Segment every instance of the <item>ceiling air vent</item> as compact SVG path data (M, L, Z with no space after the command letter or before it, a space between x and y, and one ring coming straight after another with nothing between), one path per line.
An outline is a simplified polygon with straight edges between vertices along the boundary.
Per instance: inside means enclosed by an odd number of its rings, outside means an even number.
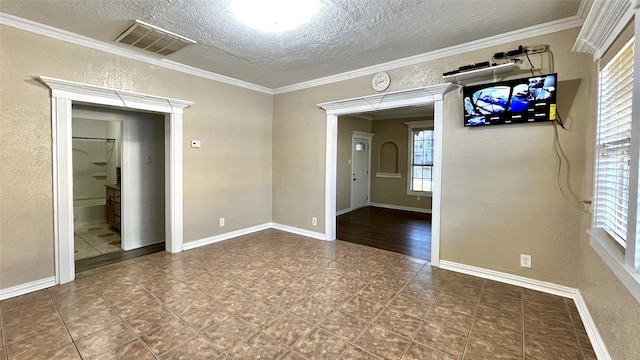
M135 22L119 36L114 41L133 46L161 55L168 56L187 46L197 42L187 38L135 19Z

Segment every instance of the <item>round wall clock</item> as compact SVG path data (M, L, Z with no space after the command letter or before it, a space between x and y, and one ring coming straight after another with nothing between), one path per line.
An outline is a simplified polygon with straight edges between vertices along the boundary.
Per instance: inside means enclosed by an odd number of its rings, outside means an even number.
M390 76L385 72L378 72L373 76L372 81L371 83L374 90L379 91L383 91L387 89L389 87L390 83Z

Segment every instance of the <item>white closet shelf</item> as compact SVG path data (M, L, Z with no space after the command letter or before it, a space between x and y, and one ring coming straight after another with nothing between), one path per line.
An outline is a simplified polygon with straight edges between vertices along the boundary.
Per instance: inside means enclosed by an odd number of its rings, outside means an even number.
M493 77L494 81L496 81L498 75L507 73L515 71L515 70L518 65L515 63L508 63L504 64L493 66L486 68L478 69L462 72L455 74L443 76L444 82L453 82L459 84L464 84L470 82L477 79Z
M105 160L92 160L91 163L97 165L106 165L107 163L107 161Z
M95 173L91 175L92 177L97 178L106 178L107 176L107 174L105 173Z

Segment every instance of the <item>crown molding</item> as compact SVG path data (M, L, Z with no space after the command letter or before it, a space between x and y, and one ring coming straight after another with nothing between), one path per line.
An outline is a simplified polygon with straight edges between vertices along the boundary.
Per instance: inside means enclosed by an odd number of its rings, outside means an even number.
M4 25L82 46L147 63L153 65L215 81L272 95L274 94L273 90L269 88L248 82L182 64L171 60L159 58L140 53L136 51L93 39L74 33L39 23L15 16L0 12L0 25Z
M386 71L452 56L501 45L510 42L519 41L535 37L579 27L584 23L584 19L578 15L501 34L421 54L384 63L334 75L274 89L274 94L280 94L314 87L352 79L357 77L366 76L382 71Z
M591 5L583 26L573 47L573 52L581 52L593 55L594 62L600 59L634 15L635 11L640 5L640 0L623 0L619 1L601 0L596 0L592 2L588 1Z
M577 16L583 19L584 20L587 16L592 5L594 0L582 0L579 7L577 14Z
M143 54L67 31L4 13L0 12L0 25L4 25L82 46L133 59L157 66L216 81L272 95L285 93L352 79L373 74L380 71L386 71L482 49L522 40L579 27L585 22L584 15L589 7L590 0L582 0L578 15L505 33L413 56L321 78L273 89L193 67L165 59L161 59ZM624 0L636 2L640 0Z

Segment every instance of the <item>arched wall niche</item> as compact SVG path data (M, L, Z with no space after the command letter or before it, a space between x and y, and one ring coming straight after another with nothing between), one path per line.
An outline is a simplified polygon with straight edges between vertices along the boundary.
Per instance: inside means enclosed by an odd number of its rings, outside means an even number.
M381 145L379 149L378 164L378 170L376 173L376 177L396 178L400 178L402 176L398 171L398 145L391 141L387 141Z

